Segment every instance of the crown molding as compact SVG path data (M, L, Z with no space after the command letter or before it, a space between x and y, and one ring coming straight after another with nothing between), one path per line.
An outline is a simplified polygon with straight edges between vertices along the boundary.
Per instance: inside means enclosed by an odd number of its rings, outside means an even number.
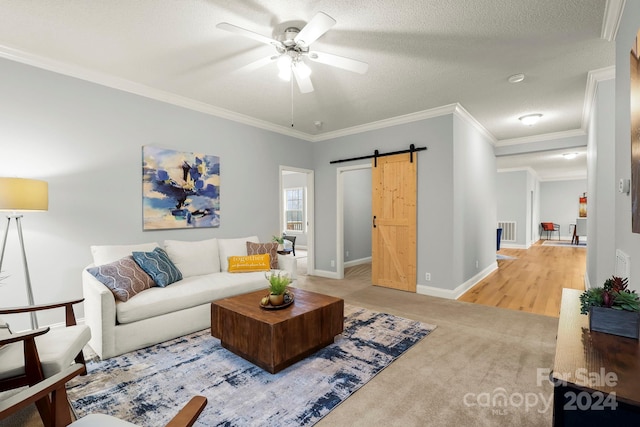
M581 136L585 136L586 132L581 129L575 129L573 130L536 135L519 138L501 140L496 143L496 147L501 147L524 144L539 142L543 141L554 140L573 137Z
M529 166L528 166L523 167L507 168L502 168L497 170L498 173L521 172L522 171L531 173L539 182L540 178L538 174L534 169Z
M473 126L476 130L482 134L495 146L498 141L493 134L492 134L477 120L461 105L458 103L454 105L456 105L455 113L462 119Z
M623 11L625 6L626 0L607 0L601 32L601 38L610 42L615 41L618 32Z
M591 113L596 96L597 86L600 81L604 81L612 79L615 79L615 66L612 66L589 71L587 81L587 85L585 94L585 98L583 106L582 121L582 129L586 131L588 127L591 117Z
M312 137L312 141L316 142L328 140L346 136L389 127L404 124L455 113L456 109L459 104L450 104L445 106L394 117L334 131L321 134Z

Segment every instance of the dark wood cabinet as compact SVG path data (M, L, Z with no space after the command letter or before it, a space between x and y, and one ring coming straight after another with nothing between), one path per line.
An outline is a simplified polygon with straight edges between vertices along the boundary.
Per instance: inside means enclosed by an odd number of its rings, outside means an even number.
M640 426L640 341L632 339L589 330L588 316L580 314L580 290L563 289L557 338L555 359L551 378L554 383L554 426L600 426L605 425L628 426Z

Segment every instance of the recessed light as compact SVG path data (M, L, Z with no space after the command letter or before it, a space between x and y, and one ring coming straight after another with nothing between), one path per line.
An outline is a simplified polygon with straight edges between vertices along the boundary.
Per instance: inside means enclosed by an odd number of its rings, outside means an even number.
M576 158L578 154L579 153L564 153L563 156L566 160L571 160Z
M525 79L525 75L521 73L517 74L515 74L510 76L507 80L511 83L517 83L521 82Z
M537 113L535 114L531 114L519 117L519 119L523 124L528 126L532 126L538 122L543 115L541 114Z

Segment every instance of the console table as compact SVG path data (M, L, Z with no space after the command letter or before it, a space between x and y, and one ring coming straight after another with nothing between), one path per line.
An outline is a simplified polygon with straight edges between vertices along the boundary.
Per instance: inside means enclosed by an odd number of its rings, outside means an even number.
M554 426L565 426L640 425L640 341L632 339L589 330L588 316L580 314L580 290L563 289L554 364L551 378L554 383Z

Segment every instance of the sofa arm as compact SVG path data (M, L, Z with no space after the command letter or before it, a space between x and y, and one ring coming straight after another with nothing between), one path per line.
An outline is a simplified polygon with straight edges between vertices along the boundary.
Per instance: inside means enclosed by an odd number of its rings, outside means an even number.
M291 278L292 282L297 279L297 260L295 257L288 255L284 255L278 254L278 265L279 269L287 272Z
M115 353L116 302L113 293L93 276L87 272L85 267L82 273L82 279L84 299L84 306L85 324L91 329L91 337L89 344L94 351L103 359L107 358Z

